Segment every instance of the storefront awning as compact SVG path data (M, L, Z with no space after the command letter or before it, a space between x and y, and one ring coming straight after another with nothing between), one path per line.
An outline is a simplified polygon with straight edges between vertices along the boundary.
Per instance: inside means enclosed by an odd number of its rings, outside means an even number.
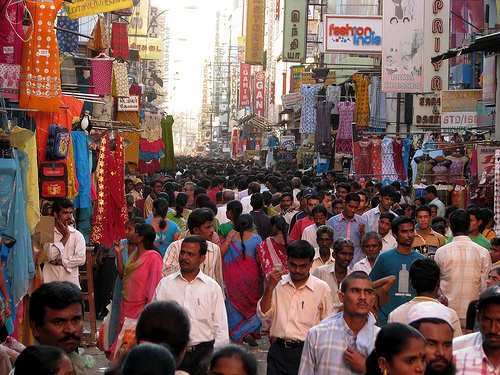
M431 58L431 62L434 63L444 60L459 56L464 53L483 52L500 52L500 32L480 37L478 37L475 41L450 50L442 54L435 56Z
M255 114L251 114L244 117L238 121L238 125L241 125L246 124L250 125L250 132L254 132L258 130L263 131L268 131L272 130L273 123L272 123L268 120Z
M350 77L360 71L373 69L377 63L376 59L372 58L362 57L354 57L350 56L333 65L327 65L330 69L330 73L335 72L336 76L336 80L337 84L341 84L350 79Z

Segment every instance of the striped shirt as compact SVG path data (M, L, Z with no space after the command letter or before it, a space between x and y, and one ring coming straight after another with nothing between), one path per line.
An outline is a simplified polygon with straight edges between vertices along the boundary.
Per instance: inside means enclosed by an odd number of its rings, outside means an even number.
M495 369L485 354L482 345L478 345L458 350L453 352L455 358L456 370L455 374L460 375L499 375L500 373L500 364Z

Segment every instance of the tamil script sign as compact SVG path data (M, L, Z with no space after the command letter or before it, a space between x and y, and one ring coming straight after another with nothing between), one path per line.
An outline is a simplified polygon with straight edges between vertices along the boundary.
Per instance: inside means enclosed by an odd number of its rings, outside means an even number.
M73 0L73 3L66 2L65 4L69 19L76 19L81 17L123 9L132 7L133 5L132 0Z

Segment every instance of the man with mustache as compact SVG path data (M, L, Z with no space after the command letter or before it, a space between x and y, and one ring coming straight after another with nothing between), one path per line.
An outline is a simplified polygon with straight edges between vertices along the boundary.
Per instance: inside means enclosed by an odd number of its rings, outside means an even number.
M429 301L415 304L410 310L407 316L407 323L416 329L423 335L426 340L426 366L425 375L451 375L455 374L455 366L453 362L452 345L454 331L452 327L452 316L449 309L445 306L439 303Z
M477 345L458 350L453 353L455 357L456 375L467 374L498 374L500 370L500 285L495 285L490 287L480 294L477 309L477 317L483 342Z
M84 301L81 291L75 284L67 281L60 282L55 280L54 282L44 283L32 293L29 309L29 317L32 332L35 338L34 345L48 345L57 347L66 352L73 366L76 375L86 375L84 359L77 353L77 349L80 345L83 329Z

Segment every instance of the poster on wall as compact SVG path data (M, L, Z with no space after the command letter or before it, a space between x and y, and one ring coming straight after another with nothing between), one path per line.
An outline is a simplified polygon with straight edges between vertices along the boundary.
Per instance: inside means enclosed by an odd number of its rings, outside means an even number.
M496 90L496 54L491 56L487 56L484 58L483 73L483 104L486 106L495 106Z
M383 0L383 27L382 54L382 92L418 93L422 91L423 55L424 1L419 1L409 2L403 9L401 1Z

